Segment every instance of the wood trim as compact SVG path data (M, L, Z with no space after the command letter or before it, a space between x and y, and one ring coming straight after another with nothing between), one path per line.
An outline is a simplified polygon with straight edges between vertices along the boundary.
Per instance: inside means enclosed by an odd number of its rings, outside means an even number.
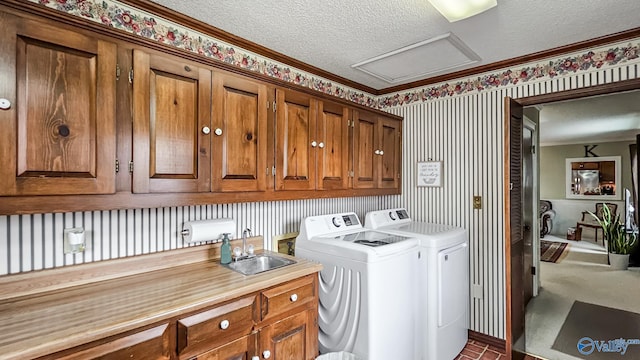
M636 27L628 30L587 40L566 45L525 55L483 65L459 71L416 81L396 86L380 89L374 94L379 95L383 95L407 90L428 85L476 75L487 72L515 66L530 62L538 61L546 58L553 57L580 50L588 48L598 47L606 44L628 39L635 38L640 36L640 27Z
M468 330L468 338L471 340L477 341L494 347L503 352L507 351L506 350L506 341L492 336L471 330Z
M64 267L10 275L0 277L0 301L26 296L48 291L53 291L75 286L81 285L170 268L219 258L221 242L216 243L194 246L179 249L129 257ZM256 250L263 250L263 236L258 236L246 239L248 244L253 244ZM232 247L242 246L242 239L235 239L230 242Z
M147 194L132 194L128 192L119 192L115 194L103 195L88 195L66 196L61 195L0 197L0 215L32 214L83 211L90 211L147 208L234 203L272 201L320 199L348 197L399 195L401 189L345 189L347 190L313 191L283 191L253 192L211 193L169 193Z
M545 94L541 95L515 99L518 103L524 106L528 106L575 99L601 95L603 95L640 89L640 78L627 80L607 84L591 86L590 87Z

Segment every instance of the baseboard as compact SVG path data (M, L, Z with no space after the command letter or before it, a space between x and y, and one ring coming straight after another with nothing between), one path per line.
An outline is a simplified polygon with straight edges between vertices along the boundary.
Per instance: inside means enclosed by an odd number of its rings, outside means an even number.
M492 346L500 350L504 353L506 352L506 341L492 336L477 332L472 330L468 330L468 335L469 339L481 342Z

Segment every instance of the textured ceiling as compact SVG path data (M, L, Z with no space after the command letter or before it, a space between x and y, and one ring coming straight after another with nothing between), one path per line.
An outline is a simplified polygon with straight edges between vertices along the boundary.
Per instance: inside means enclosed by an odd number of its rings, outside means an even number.
M365 1L321 0L269 1L233 0L152 0L155 2L271 49L324 70L376 89L386 88L393 85L350 67L353 64L451 31L481 57L482 61L469 66L477 66L533 53L630 29L640 26L640 0L605 1L601 0L498 0L497 6L482 14L451 24L425 0L369 0Z

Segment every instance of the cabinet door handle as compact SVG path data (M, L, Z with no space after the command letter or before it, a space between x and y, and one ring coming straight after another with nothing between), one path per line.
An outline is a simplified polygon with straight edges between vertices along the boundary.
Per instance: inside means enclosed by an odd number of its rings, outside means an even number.
M0 109L3 110L7 110L11 107L11 103L8 99L2 98L0 98Z
M214 132L217 136L223 135L221 134L223 133L222 129L218 128L216 128Z
M315 148L317 146L317 142L316 141L312 141L311 144L311 146Z
M318 145L319 148L324 148L324 143L322 142L321 141Z
M291 302L296 302L298 299L298 295L294 293L294 295L293 293L290 297Z
M211 131L209 127L205 126L202 129L202 133L206 135L208 135L210 132Z
M229 326L230 325L229 321L225 319L226 320L221 321L220 323L220 327L222 330L226 330Z
M263 358L265 359L269 359L271 355L271 352L269 350L265 350L264 352L263 350Z

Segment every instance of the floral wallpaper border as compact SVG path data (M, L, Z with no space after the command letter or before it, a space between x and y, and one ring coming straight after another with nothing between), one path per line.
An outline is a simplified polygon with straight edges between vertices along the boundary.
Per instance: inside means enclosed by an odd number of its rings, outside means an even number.
M580 72L585 72L632 61L639 61L640 43L634 42L625 43L551 59L547 61L480 75L476 77L421 87L398 93L377 96L342 85L258 55L156 16L144 11L113 0L27 0L62 12L98 23L171 46L198 54L241 68L363 105L375 108L382 109L481 91Z
M455 96L470 93L476 91L483 91L533 81L565 76L579 72L589 72L605 67L612 67L623 63L640 62L640 42L623 43L586 51L582 53L575 53L552 59L545 62L526 64L519 68L506 69L496 72L484 74L471 78L431 85L389 95L382 95L377 98L377 104L379 108L386 108L443 98L449 96Z

